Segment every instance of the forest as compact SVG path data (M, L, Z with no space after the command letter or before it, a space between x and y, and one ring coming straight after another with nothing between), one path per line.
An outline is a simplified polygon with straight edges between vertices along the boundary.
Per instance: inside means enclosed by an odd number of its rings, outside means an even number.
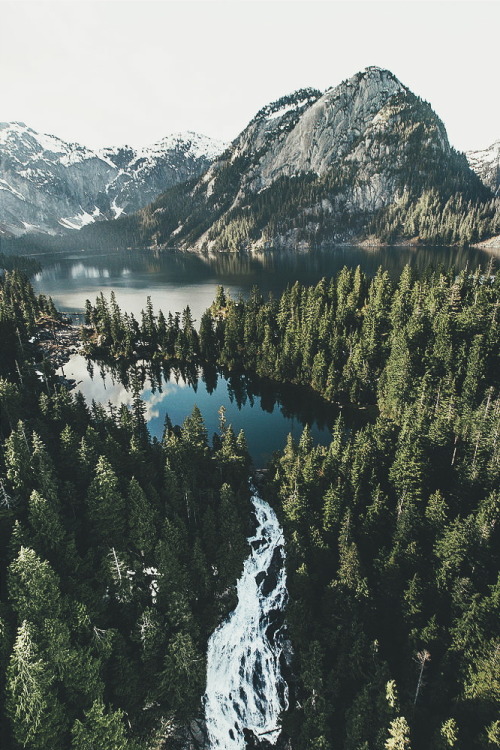
M162 441L149 437L141 397L140 361L181 368L212 367L294 385L340 405L355 404L369 415L366 426L356 429L339 417L328 446L315 446L308 429L271 460L261 492L280 516L286 537L289 602L285 616L293 653L290 707L283 718L282 746L300 750L476 750L500 747L499 532L500 488L500 275L489 269L468 269L458 274L435 269L416 277L407 266L396 283L381 268L373 279L348 268L310 288L296 282L278 298L265 299L256 288L247 299L232 299L221 286L196 330L189 307L180 316L155 312L149 299L139 320L121 310L113 296L87 303L81 341L89 359L114 365L133 393L133 405L116 410L88 404L49 374L36 338L41 318L59 319L51 300L36 296L25 276L15 270L4 274L0 289L1 530L0 657L2 661L2 747L100 750L185 747L191 719L200 719L207 637L234 605L234 586L247 552L246 538L251 528L248 480L252 468L243 433L236 435L221 415L220 431L210 438L197 409L178 427L167 420Z

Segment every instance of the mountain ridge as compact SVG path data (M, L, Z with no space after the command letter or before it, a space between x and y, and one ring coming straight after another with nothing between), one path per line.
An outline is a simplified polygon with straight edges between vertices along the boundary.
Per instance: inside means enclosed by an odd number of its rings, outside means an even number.
M103 206L96 202L96 210L116 220L85 227L75 243L103 248L111 243L113 247L151 246L156 249L175 249L203 252L264 250L268 248L304 249L341 243L382 243L471 244L500 234L500 202L467 161L466 155L455 150L449 143L446 128L429 103L413 93L389 70L371 66L323 92L313 88L300 89L262 107L238 136L199 173L186 176L142 208L135 213L132 199L127 205L126 217L121 210L138 173L147 182L156 171L145 158L128 148L106 150L103 157L118 170L106 188ZM127 164L135 165L133 175L127 174ZM122 199L120 205L114 195L115 187Z
M170 134L150 146L135 149L127 145L93 150L79 144L66 142L56 136L39 133L22 122L0 123L0 232L17 235L36 230L51 233L59 233L64 229L76 229L100 219L113 218L122 214L136 211L173 185L201 174L215 157L225 148L226 144L192 132Z
M471 242L495 226L495 208L489 207L481 218L481 229L461 227L456 205L488 201L493 196L469 166L465 157L450 146L444 125L427 102L415 95L389 71L372 65L324 93L303 89L261 109L221 157L217 158L196 183L166 194L138 213L139 234L153 245L199 251L256 250L268 247L311 247L318 244L364 240L376 230L384 241L409 234L403 216L389 218L394 226L381 227L381 215L394 205L401 206L403 197L410 196L409 214L419 213L418 201L423 193L435 191L438 198L439 227L414 227L415 235L444 242Z

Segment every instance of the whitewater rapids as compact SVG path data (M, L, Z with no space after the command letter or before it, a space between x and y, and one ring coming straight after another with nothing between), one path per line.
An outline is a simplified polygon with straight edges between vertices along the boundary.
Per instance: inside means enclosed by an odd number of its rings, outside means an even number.
M210 637L207 654L207 684L205 696L205 716L209 745L212 750L244 750L247 744L244 730L255 735L256 739L275 744L281 731L280 716L288 706L288 687L281 673L280 663L283 646L282 630L278 625L287 597L283 531L272 508L255 493L252 498L257 522L255 535L248 539L252 552L245 562L243 572L237 584L238 603L235 609Z

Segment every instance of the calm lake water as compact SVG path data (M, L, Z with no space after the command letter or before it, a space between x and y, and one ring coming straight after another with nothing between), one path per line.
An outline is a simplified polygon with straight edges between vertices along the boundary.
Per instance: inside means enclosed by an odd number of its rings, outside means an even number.
M44 269L33 279L36 292L51 295L59 308L66 311L82 311L86 299L93 301L102 290L107 297L113 289L121 308L139 317L149 294L156 311L181 311L189 304L197 322L214 298L217 286L221 284L234 296L247 296L254 285L258 285L264 294L271 292L276 296L297 280L310 285L339 271L345 265L355 268L358 264L369 275L374 275L380 265L396 278L407 263L420 272L430 265L460 270L467 265L487 267L490 257L481 251L447 248L380 248L336 247L331 249L306 253L267 252L261 255L220 254L216 258L170 252L157 258L145 251L100 255L84 254L40 258ZM181 424L195 404L201 409L210 437L218 428L218 409L224 405L227 419L237 433L243 427L255 465L262 466L274 451L282 449L290 432L298 439L306 423L310 425L315 442L326 444L330 439L330 428L338 412L318 399L310 398L302 391L284 389L277 391L260 383L230 380L219 376L216 383L205 383L200 379L193 387L179 375L171 374L162 378L161 390L145 380L142 396L146 404L146 413L151 434L161 438L166 413L174 424ZM85 360L76 355L64 369L65 375L76 380L89 403L93 400L117 406L131 403L131 393L109 373L101 377L98 366L90 378ZM353 414L346 417L352 424Z
M274 451L284 449L289 432L298 441L306 424L310 427L314 443L327 445L331 438L331 427L341 410L300 389L287 387L277 388L268 383L245 376L227 378L215 372L194 380L175 371L163 374L160 379L147 377L147 366L138 366L143 370L144 380L141 396L146 406L146 418L151 435L161 439L167 414L173 424L181 424L196 404L202 413L210 440L215 432L219 432L219 409L223 405L227 423L231 424L236 434L243 428L251 455L256 466L264 466ZM94 363L92 375L89 373L87 361L80 355L74 355L63 368L65 376L74 379L89 405L94 401L118 408L123 404L129 406L132 402L132 393L116 375ZM368 418L365 411L356 412L343 409L347 422L363 423Z
M396 278L407 263L420 272L430 265L441 266L446 269L482 266L486 269L490 256L480 250L452 248L411 248L407 247L365 248L343 246L309 253L298 253L271 251L257 255L220 254L215 257L206 257L192 254L167 253L155 258L150 251L138 250L134 252L99 255L82 253L65 256L44 256L40 258L44 270L34 278L34 286L37 292L51 295L59 308L69 312L83 309L86 298L93 302L100 291L108 295L113 289L119 304L123 309L138 315L145 306L147 295L151 296L154 307L165 312L181 311L189 304L197 321L214 298L217 285L221 284L235 296L248 294L254 285L258 285L266 296L268 292L278 295L289 285L297 280L305 284L316 284L322 277L334 275L345 265L352 267L359 265L367 275L374 275L380 265Z

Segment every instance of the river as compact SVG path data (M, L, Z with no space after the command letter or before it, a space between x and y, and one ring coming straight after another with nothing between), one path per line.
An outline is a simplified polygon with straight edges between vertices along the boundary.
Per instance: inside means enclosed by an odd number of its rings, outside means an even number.
M238 602L235 609L210 637L207 654L207 681L205 697L205 716L210 748L214 750L244 750L249 733L274 745L281 731L280 720L282 712L288 707L288 687L282 675L281 664L283 649L283 634L279 622L287 598L283 532L272 508L255 493L252 498L257 522L255 534L249 540L251 551L237 585Z

